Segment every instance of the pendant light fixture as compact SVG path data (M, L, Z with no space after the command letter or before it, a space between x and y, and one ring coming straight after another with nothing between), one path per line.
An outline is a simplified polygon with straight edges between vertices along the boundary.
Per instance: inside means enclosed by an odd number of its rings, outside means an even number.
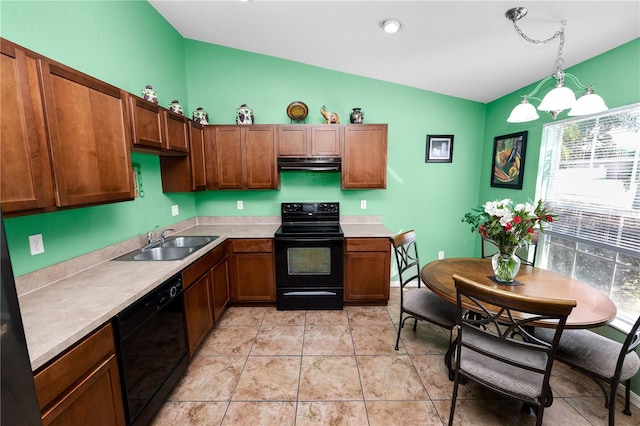
M522 101L513 109L507 121L513 123L533 121L539 118L536 108L529 102L530 99L539 100L533 96L551 79L555 79L555 87L544 96L537 110L548 112L555 119L562 110L570 109L568 116L589 115L607 110L604 100L593 92L591 86L585 86L574 75L564 72L562 68L563 64L562 53L565 41L564 28L558 31L550 38L543 40L535 40L525 35L517 25L517 21L527 15L528 11L525 7L517 7L508 10L505 14L506 18L512 21L515 31L528 42L534 44L547 44L555 39L559 39L559 46L555 62L555 73L542 80L532 92L522 97ZM564 84L567 78L577 86L579 90L585 90L584 94L577 101L573 91Z

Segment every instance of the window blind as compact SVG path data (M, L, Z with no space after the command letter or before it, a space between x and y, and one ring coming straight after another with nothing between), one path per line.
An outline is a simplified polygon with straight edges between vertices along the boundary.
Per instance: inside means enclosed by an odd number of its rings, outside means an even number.
M540 172L538 176L537 197L543 199L549 208L557 217L548 229L551 234L562 235L589 242L635 256L640 254L640 103L613 109L594 117L582 117L544 124L540 157Z

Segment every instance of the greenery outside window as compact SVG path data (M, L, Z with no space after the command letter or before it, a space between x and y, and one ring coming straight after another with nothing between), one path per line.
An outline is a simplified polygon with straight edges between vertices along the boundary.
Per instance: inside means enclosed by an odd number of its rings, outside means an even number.
M545 124L543 128L536 198L545 200L550 209L557 217L541 240L540 266L581 280L604 292L614 301L618 309L618 320L632 324L640 313L640 104L634 104L587 117L582 117Z

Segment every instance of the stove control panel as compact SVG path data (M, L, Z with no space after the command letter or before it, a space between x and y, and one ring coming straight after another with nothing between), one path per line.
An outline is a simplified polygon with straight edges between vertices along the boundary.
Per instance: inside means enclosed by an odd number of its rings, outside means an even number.
M328 213L339 214L339 202L329 202L327 203L281 203L282 210L282 214L291 214L289 213L298 214L319 214Z

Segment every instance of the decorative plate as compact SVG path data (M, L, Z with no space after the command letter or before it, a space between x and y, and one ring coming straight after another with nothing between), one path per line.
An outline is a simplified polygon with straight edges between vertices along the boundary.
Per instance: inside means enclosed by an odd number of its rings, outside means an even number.
M306 104L300 101L296 101L289 104L287 108L287 114L290 119L297 121L303 120L307 117L308 113L308 108Z

